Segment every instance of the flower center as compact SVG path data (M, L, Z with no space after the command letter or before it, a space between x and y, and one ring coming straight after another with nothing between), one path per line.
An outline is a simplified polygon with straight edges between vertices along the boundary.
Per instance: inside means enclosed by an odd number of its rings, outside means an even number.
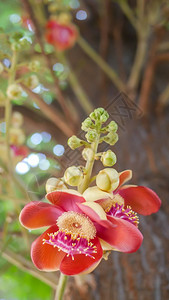
M123 204L121 205L117 203L115 204L113 204L111 208L107 208L106 211L106 212L108 215L123 219L130 222L131 223L137 227L138 227L139 221L139 217L138 219L137 213L133 212L130 206L126 206L128 207L126 208L125 209Z
M75 254L84 254L93 258L95 258L92 254L97 252L97 247L90 241L95 238L96 234L96 229L91 220L86 216L82 214L70 211L71 212L65 212L58 218L57 223L59 230L56 232L48 234L50 240L43 240L43 244L49 244L68 254L67 255L68 257L70 254L73 260Z

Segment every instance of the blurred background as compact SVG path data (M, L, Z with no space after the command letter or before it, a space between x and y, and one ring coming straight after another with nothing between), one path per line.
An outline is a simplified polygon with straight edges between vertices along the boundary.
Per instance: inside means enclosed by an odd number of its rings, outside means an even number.
M74 134L81 136L80 124L95 107L105 107L111 116L119 125L119 141L114 149L118 159L116 166L117 170L133 169L132 183L150 187L162 198L162 207L157 214L144 218L140 217L140 229L144 236L144 240L140 249L135 254L111 253L108 261L103 260L93 273L85 277L71 277L64 299L92 299L145 300L149 299L162 300L169 299L168 241L169 237L168 221L169 209L168 201L169 191L169 43L169 1L157 0L44 0L1 0L0 7L0 181L0 300L38 300L53 299L58 278L58 273L39 272L33 265L30 259L30 248L32 241L39 235L40 230L30 232L21 227L18 221L18 216L22 207L30 200L43 199L45 194L45 183L48 178L61 176L68 165L76 164L79 157L68 149L67 138Z

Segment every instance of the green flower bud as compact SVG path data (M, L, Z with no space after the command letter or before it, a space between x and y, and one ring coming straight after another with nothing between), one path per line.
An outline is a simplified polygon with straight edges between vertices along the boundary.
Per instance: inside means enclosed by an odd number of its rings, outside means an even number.
M70 23L72 18L71 14L64 12L60 14L57 19L59 23L65 25L69 25Z
M37 76L36 75L32 75L30 76L24 80L25 85L27 85L31 90L35 88L39 85L39 80Z
M108 125L108 129L107 127L108 131L111 131L116 132L118 130L118 126L116 122L115 121L111 121Z
M91 143L96 139L97 135L96 131L92 130L89 130L85 136L87 140L87 141Z
M100 121L103 123L107 121L109 117L109 115L105 110L105 113L104 114L100 116Z
M118 134L113 132L111 132L107 134L103 139L105 142L111 145L114 145L118 140Z
M14 100L15 100L21 97L22 92L22 88L17 84L11 84L13 85L9 85L9 87L7 89L7 95L9 99Z
M19 112L14 112L12 115L12 119L11 124L12 122L12 127L17 128L21 127L21 126L23 123L23 117L21 113Z
M110 167L114 165L116 163L117 159L116 154L110 150L109 149L106 153L105 151L101 157L101 160L104 166L106 166Z
M95 120L100 120L102 122L106 122L109 117L109 114L102 108L98 108L94 110L95 111L91 113L90 116L91 119L97 121Z
M46 192L48 193L56 190L60 190L67 189L67 188L62 179L58 178L49 178L46 183Z
M115 169L111 168L108 168L101 170L96 177L96 184L98 188L104 191L110 192L115 190L118 187L119 183L119 175L117 171Z
M81 146L82 146L82 140L81 140L76 136L74 135L68 139L68 143L69 147L73 150Z
M86 162L89 158L90 157L92 156L93 152L93 150L92 149L88 147L89 148L84 148L82 152L82 155L85 161L86 159Z
M4 71L4 67L2 63L0 61L0 74Z
M87 118L82 122L81 129L85 131L89 131L87 130L94 128L94 125L91 119L89 117Z
M11 45L12 52L13 51L17 51L21 49L21 45L17 42L13 42Z
M10 127L10 136L9 141L11 145L22 145L25 141L25 135L22 129L18 128L16 128L12 127L11 129Z
M70 166L72 167L67 168L64 174L64 178L65 182L71 186L78 186L81 182L83 178L83 174L81 170L79 170L81 169L75 166Z
M56 3L51 3L48 7L48 9L50 13L54 13L59 9L59 5Z
M38 72L40 68L40 62L36 60L35 60L29 63L29 69L33 72Z

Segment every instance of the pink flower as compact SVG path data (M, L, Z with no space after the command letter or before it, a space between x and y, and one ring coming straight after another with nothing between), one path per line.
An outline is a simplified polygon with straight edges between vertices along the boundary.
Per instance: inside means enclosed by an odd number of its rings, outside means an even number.
M53 20L49 20L46 27L47 28L46 33L46 38L47 42L51 44L57 49L61 51L63 51L69 48L73 47L77 39L78 33L76 27L72 24L66 25L61 24L57 21Z
M26 205L21 212L20 217L20 221L23 226L29 229L34 229L49 226L49 228L33 242L31 249L31 257L33 262L38 269L46 271L54 271L58 270L67 275L73 275L85 272L88 273L95 269L101 260L103 255L102 245L108 245L112 248L124 252L134 252L140 247L143 238L137 227L132 225L131 223L115 217L110 220L107 218L106 214L101 206L94 202L86 202L83 196L79 193L72 190L64 190L62 191L55 191L48 193L46 197L51 203L37 202L32 202Z
M126 181L130 180L132 176L132 172L130 170L126 170L120 173L120 182L118 187L114 193L115 195L119 195L124 199L125 207L130 206L132 210L140 214L145 215L149 215L158 211L161 205L161 201L157 194L149 188L143 186L139 186L127 185L122 186Z
M139 220L137 214L138 213L144 215L149 215L158 211L161 205L161 201L155 192L148 188L143 186L138 186L126 185L122 186L127 180L131 179L132 173L129 169L119 174L119 185L116 190L112 193L102 191L95 186L87 189L83 194L86 201L93 201L101 206L104 210L107 216L107 218L113 225L116 220L116 224L123 224L123 229L124 233L127 232L129 224L133 227L138 227ZM108 250L110 246L105 245L104 249ZM130 237L129 242L130 244Z

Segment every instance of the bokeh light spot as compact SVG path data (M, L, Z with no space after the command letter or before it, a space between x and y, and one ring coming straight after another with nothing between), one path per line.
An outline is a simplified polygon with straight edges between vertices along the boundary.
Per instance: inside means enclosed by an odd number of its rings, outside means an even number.
M39 163L39 168L42 170L47 170L50 166L50 162L46 159L42 159Z
M44 143L48 143L51 139L51 134L50 134L47 132L42 132L41 135Z
M42 142L43 138L41 134L39 133L34 133L31 137L31 141L34 145L38 145Z
M20 22L21 21L21 17L17 14L11 14L9 18L11 23L15 23L13 24Z
M56 156L62 156L64 152L64 146L59 144L55 146L54 145L53 152Z
M17 164L15 169L18 174L24 175L25 174L30 170L30 166L25 162L20 162Z
M28 164L32 167L37 167L39 163L39 158L37 154L32 153L32 154L29 155L27 159Z
M84 20L87 19L87 15L86 11L82 10L79 10L76 14L76 19L80 20Z

